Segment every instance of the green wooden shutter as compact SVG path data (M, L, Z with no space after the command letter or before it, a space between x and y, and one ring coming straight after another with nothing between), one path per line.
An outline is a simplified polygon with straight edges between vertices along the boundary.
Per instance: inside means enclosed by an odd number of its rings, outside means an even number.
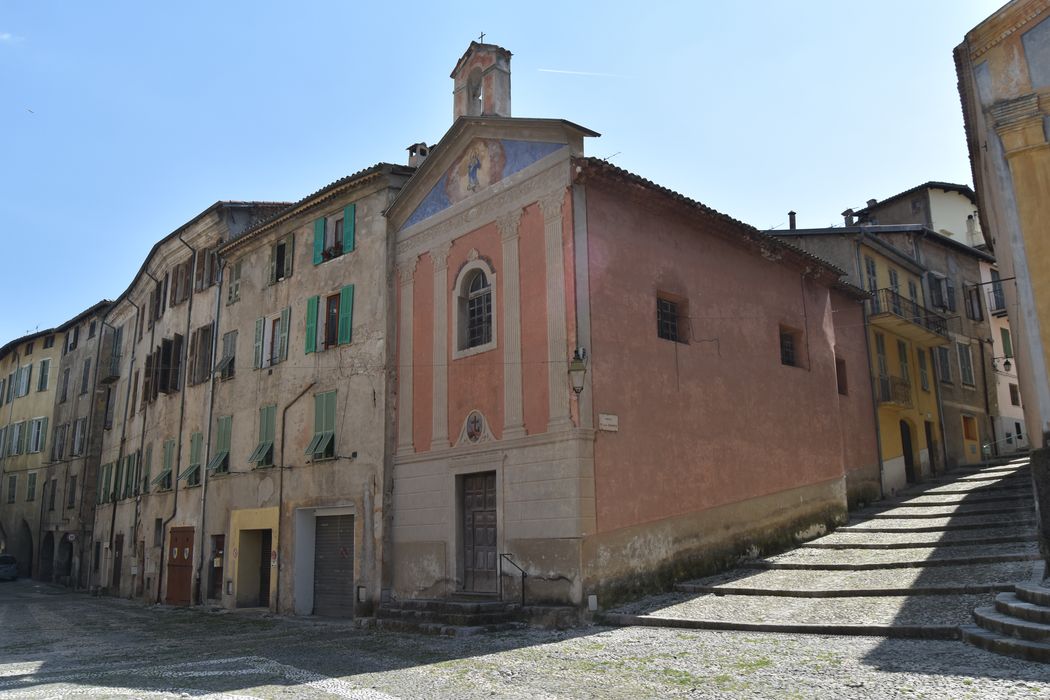
M277 245L272 245L269 262L269 284L275 284L277 279L276 262L276 251Z
M41 431L40 444L40 452L44 452L46 447L48 426L48 417L43 417L40 430Z
M306 335L305 340L305 353L309 354L316 351L317 327L319 303L320 297L314 296L307 299Z
M291 277L293 270L294 248L294 232L285 238L285 249L284 268L283 273L285 278Z
M325 396L325 419L326 421L324 430L328 432L334 432L336 423L335 413L337 391L330 391Z
M260 368L263 366L263 356L264 334L265 319L261 318L256 320L255 328L254 351L254 368Z
M288 351L288 345L290 326L290 307L286 307L281 313L279 325L279 343L278 347L279 355L279 359L282 361L287 359Z
M325 218L320 218L314 221L313 261L315 265L319 264L323 261L323 257L325 230Z
M324 431L325 394L315 394L315 434L318 434Z
M190 465L195 465L200 463L200 455L202 440L202 435L200 432L196 432L191 435L190 458Z
M352 252L355 248L355 226L356 204L350 204L344 208L343 229L343 248L344 252Z
M348 285L341 288L340 293L340 300L338 324L338 344L349 344L352 340L352 323L353 317L354 285Z

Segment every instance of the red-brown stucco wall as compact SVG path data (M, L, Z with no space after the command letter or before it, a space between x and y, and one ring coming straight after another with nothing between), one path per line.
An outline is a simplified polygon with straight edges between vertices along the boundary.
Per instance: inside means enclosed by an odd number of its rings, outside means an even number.
M618 415L618 432L598 432L595 448L595 479L599 533L843 477L842 453L833 349L832 308L828 288L811 279L803 282L801 270L733 244L693 220L686 221L643 196L629 199L598 182L587 185L587 206L594 412ZM657 337L656 300L658 292L686 298L692 329L688 345ZM780 364L779 324L806 330L801 353L806 369Z

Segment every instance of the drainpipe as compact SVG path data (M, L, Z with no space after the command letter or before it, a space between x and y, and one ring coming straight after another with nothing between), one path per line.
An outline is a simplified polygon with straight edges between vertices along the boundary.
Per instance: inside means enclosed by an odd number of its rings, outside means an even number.
M886 496L884 486L884 457L881 442L881 429L879 417L879 405L876 381L872 369L872 358L870 344L871 333L867 310L861 301L864 324L864 345L872 399L872 403L876 440L876 449L879 471L879 485L882 498ZM859 237L854 243L855 247L855 253L858 275L862 280L861 249Z
M164 535L170 522L176 517L178 510L179 482L178 471L181 464L186 396L186 383L184 378L180 377L180 402L175 461L172 467L173 493L173 504L170 516L163 521L161 531L161 554L158 570L158 582L156 603L161 603L161 594L163 583L166 548ZM185 360L188 353L188 349L192 319L193 300L195 296L191 291L187 303L186 327L179 365L181 370L185 370ZM176 239L190 250L194 260L198 251L185 241L180 233Z
M991 414L990 406L988 381L985 358L985 342L992 343L992 338L987 339L979 339L982 381L985 412L988 419L991 431L992 443L992 449L995 456L999 456L999 448L996 434L994 421ZM982 460L984 456L982 453Z
M213 416L214 412L216 379L214 369L218 344L218 333L221 310L223 270L225 266L225 260L218 266L218 276L214 283L216 295L211 356L211 362L212 368L209 372L209 401L207 423L207 439L204 458L202 464L203 469L201 491L200 520L200 542L198 564L195 574L196 587L196 599L199 604L203 604L204 600L201 583L201 578L205 559L204 552L205 538L207 492L209 484L209 472L207 468L211 458L211 436L214 426Z
M137 534L139 527L139 508L140 498L135 498L133 521L133 543L137 541ZM118 459L122 456L126 435L128 403L126 399L125 406L124 424L122 430L120 445L118 449ZM149 407L149 401L143 411L142 426L140 433L140 450L144 443L147 414ZM110 534L111 547L115 526L116 503L112 507ZM157 323L155 321L150 328L149 344L152 348L155 339ZM160 281L147 270L142 272L156 284ZM141 319L141 308L128 299L129 303L134 306ZM133 344L132 362L134 361L137 338ZM142 562L143 576L145 571L145 562ZM131 377L129 369L129 390L130 392Z
M286 468L285 463L285 438L286 416L288 410L311 389L315 386L316 381L312 381L282 409L281 441L279 475L279 486L277 548L283 547L282 531L283 515L283 475ZM280 608L281 575L283 558L278 553L275 591L277 612L279 612Z
M92 403L94 402L101 356L102 341L105 330L99 333L98 344L96 351L95 374L91 395L90 393ZM118 448L118 464L123 458L125 443L128 401L127 397L125 400L124 415L121 430L121 436ZM111 515L111 520L109 538L110 552L112 550L115 534L115 516L117 508L116 500L112 502ZM93 404L89 411L86 434L89 445L92 432L92 420L95 413ZM116 329L103 318L101 324L104 328L109 327L115 335ZM85 475L87 460L90 455L90 446L88 450L88 455L84 457ZM130 391L130 378L129 377L128 387ZM132 546L134 546L134 536L132 539ZM116 593L119 598L119 590ZM118 486L114 483L114 487Z

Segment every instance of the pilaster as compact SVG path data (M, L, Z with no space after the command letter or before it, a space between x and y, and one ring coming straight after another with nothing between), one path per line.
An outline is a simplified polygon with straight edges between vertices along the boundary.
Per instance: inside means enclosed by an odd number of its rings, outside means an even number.
M445 449L449 447L448 425L448 309L447 305L449 293L447 282L447 258L453 242L447 242L439 245L429 252L434 266L433 366L432 374L433 382L432 432L431 450Z
M565 277L562 229L562 214L564 191L560 189L540 199L540 206L544 219L548 336L548 358L549 410L548 431L561 430L571 427L568 396L566 311L565 294Z
M519 228L521 209L516 208L499 218L497 222L502 241L504 364L504 421L502 439L518 438L526 435L523 417L521 346L519 246Z
M399 455L414 453L413 436L413 315L414 275L417 259L413 256L410 260L398 266L399 280L401 288L400 299L400 335L398 369L398 440L397 451Z

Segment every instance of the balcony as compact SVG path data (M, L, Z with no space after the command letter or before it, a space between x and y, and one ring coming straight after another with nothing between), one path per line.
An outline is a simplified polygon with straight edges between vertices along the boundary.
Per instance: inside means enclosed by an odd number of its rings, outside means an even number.
M911 385L910 381L906 378L889 375L878 375L877 380L877 389L879 404L888 404L902 408L909 408L913 406Z
M116 381L120 376L120 363L123 356L119 353L112 353L108 359L100 363L99 383L104 384L108 384Z
M865 302L867 313L872 326L891 332L905 339L927 345L945 345L948 341L947 320L942 316L901 295L893 289L880 289L873 293L872 298Z
M990 313L999 317L1007 315L1007 311L1004 292L1001 283L994 283L987 291L987 305Z

